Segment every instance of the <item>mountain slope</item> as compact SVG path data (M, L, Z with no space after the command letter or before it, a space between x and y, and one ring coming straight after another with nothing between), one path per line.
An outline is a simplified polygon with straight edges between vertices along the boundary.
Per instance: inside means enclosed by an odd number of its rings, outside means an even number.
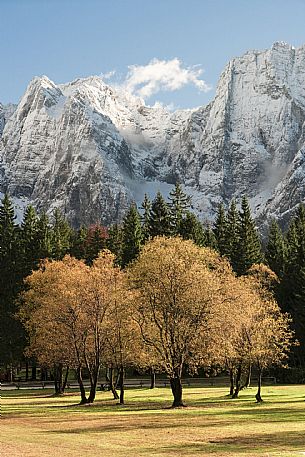
M160 189L166 191L178 180L186 186L186 190L192 194L195 206L203 218L212 219L219 201L229 202L233 198L239 199L244 194L248 195L255 214L261 225L274 215L284 222L299 202L305 200L304 126L305 114L305 46L297 49L283 43L275 43L269 51L251 51L229 63L220 78L214 100L208 106L193 110L182 110L171 113L160 107L147 107L142 100L108 86L98 77L79 79L68 84L56 85L46 77L36 78L31 82L16 110L5 124L0 145L0 192L6 191L17 198L33 202L37 208L51 211L56 206L60 207L75 226L100 220L107 224L121 218L131 200L141 200L145 191Z

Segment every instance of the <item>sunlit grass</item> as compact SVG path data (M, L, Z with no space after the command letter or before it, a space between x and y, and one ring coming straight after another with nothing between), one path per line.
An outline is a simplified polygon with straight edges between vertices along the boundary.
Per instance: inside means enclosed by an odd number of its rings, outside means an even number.
M98 392L96 403L90 406L78 406L79 396L75 393L70 393L61 398L51 397L52 391L15 391L5 392L2 401L2 416L0 442L3 455L18 456L80 456L84 455L108 457L113 456L207 456L211 455L224 456L301 456L305 449L305 386L274 386L263 388L264 404L255 404L255 388L241 392L240 399L234 400L227 398L227 388L213 387L190 387L184 389L184 399L189 407L175 410L168 408L171 403L171 394L169 388L145 389L126 389L126 406L118 406L109 392Z

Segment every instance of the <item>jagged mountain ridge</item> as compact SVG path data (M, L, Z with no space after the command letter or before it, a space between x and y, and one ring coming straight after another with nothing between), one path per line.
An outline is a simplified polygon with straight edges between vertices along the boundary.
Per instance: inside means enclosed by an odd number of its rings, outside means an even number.
M208 105L197 109L169 112L161 106L149 107L141 100L121 90L108 86L98 77L79 79L67 84L56 85L46 77L36 78L31 82L15 111L5 118L0 147L0 192L8 192L20 202L31 202L39 209L51 210L58 206L76 226L102 220L105 224L121 219L131 200L141 201L145 192L159 189L166 190L179 180L193 196L194 205L203 218L213 219L217 203L248 195L254 213L261 225L273 216L284 222L300 202L305 200L304 126L305 116L305 46L296 49L284 43L275 43L269 51L251 51L229 62L220 78L214 100Z

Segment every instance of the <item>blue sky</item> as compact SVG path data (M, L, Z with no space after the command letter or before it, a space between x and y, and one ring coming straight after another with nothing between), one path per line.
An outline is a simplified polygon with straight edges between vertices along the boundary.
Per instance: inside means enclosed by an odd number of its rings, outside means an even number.
M140 92L144 83L138 75L157 73L162 66L164 72L176 70L187 77L185 82L169 81L156 84L151 91L145 91L147 104L152 104L157 100L165 104L172 104L176 107L192 107L205 104L213 97L218 78L225 65L231 58L242 54L249 49L268 49L274 41L285 41L297 47L305 43L305 0L118 0L0 0L0 41L1 45L0 98L1 103L17 102L29 82L34 76L44 74L57 83L70 81L76 78L115 71L114 81L125 81L129 66L134 65L134 70L130 70L127 80L132 90ZM195 82L203 79L210 89ZM151 63L154 58L162 62L155 66Z

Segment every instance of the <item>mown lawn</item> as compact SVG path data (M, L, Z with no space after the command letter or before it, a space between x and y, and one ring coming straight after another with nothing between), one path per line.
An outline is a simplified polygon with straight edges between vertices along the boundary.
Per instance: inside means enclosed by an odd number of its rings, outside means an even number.
M189 407L176 410L168 408L171 403L171 394L169 388L145 389L127 389L126 394L126 405L122 407L116 404L109 392L99 392L95 405L78 407L79 396L74 393L70 393L61 398L53 398L50 391L17 391L3 392L1 409L0 456L21 457L50 456L54 457L79 456L119 457L156 456L300 456L305 454L305 385L301 386L273 386L263 388L264 403L259 405L254 401L255 388L241 392L240 399L232 400L226 397L227 389L216 387L190 387L184 389L184 399Z

